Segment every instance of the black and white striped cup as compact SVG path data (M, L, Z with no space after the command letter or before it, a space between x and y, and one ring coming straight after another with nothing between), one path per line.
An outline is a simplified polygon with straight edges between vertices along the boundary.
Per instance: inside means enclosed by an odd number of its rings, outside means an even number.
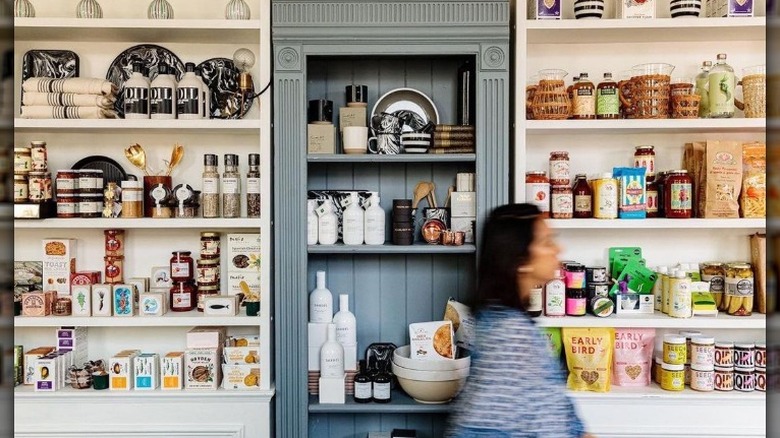
M702 0L671 0L670 5L670 13L672 18L683 17L698 17L700 14L702 6Z
M605 5L604 0L575 0L574 5L574 14L576 19L601 19L604 13Z

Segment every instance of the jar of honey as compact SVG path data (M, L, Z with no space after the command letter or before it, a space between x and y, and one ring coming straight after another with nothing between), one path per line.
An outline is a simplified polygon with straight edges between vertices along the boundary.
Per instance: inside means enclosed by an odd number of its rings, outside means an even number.
M691 218L693 213L692 206L692 179L688 174L687 170L673 170L665 177L664 207L666 218Z
M549 218L550 210L550 182L545 172L543 171L527 171L525 180L526 186L526 202L536 205L539 209L542 217Z

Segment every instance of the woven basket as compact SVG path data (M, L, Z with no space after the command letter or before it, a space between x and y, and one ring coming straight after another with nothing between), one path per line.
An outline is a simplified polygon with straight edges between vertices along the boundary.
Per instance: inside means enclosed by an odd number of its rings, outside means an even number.
M534 120L563 120L568 118L571 112L571 103L563 80L541 80L534 94L531 107Z
M641 119L654 119L669 118L670 86L670 76L666 75L641 75L633 78L632 97L633 106L636 107L632 118Z
M766 118L766 74L756 74L743 77L742 81L744 104L745 118Z
M694 119L699 117L699 107L701 99L701 96L696 94L689 94L685 95L676 95L672 96L672 118L679 119Z

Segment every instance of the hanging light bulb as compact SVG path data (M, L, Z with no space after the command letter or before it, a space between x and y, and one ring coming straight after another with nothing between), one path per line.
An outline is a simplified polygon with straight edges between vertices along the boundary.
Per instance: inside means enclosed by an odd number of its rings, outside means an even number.
M254 85L250 70L254 65L256 61L255 55L251 50L244 48L240 48L233 53L233 63L240 72L239 81L239 89L242 95L246 95L254 91Z

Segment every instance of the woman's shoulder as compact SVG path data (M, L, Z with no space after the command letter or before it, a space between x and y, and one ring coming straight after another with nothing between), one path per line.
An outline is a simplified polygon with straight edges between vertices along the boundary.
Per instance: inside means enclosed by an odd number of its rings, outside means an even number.
M483 308L478 311L476 316L478 328L484 328L490 330L510 330L514 332L525 329L534 329L535 325L531 319L525 312L521 310L499 305L491 305Z

